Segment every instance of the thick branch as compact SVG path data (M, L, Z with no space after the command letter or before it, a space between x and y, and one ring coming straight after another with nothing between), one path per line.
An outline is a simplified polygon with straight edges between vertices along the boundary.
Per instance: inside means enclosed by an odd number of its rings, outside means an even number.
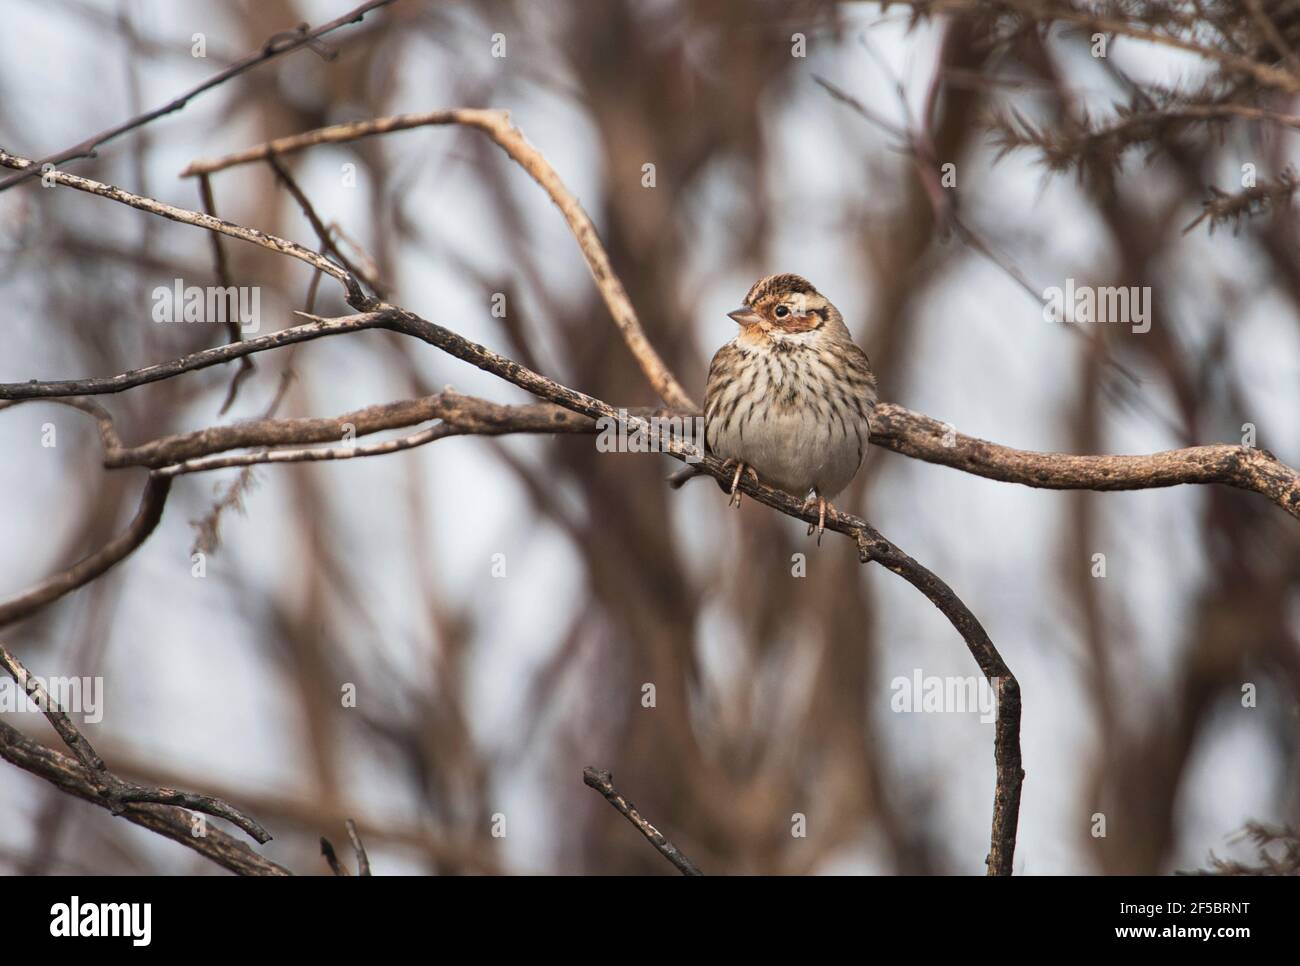
M156 469L234 449L326 443L439 420L445 429L444 435L500 435L517 433L572 434L595 433L595 421L550 403L508 405L495 403L449 390L415 399L370 406L330 418L261 419L165 437L134 447L106 451L106 467L144 466ZM634 409L629 411L640 416L667 415L667 410Z
M1018 450L959 433L949 425L893 404L880 404L873 413L871 442L902 454L996 480L1047 489L1130 490L1167 487L1172 485L1218 483L1262 494L1295 518L1300 519L1300 472L1283 463L1266 450L1226 444L1199 446L1145 455L1104 455L1086 456Z
M1146 455L1078 455L1020 450L959 433L950 425L894 404L881 403L873 414L871 443L911 457L996 480L1047 489L1136 490L1187 484L1223 484L1260 494L1300 520L1300 473L1265 450L1226 444L1207 445ZM263 421L209 429L129 448L106 446L106 465L158 467L235 448L339 441L345 423L355 422L357 434L410 425L430 419L446 419L458 427L454 433L443 429L437 437L467 433L498 434L509 432L595 432L595 422L576 420L561 406L508 407L454 394L364 409L332 419ZM72 400L65 397L112 393L215 365L248 354L331 335L373 328L397 328L384 313L369 313L330 320L308 316L308 323L238 343L206 349L169 362L105 378L0 384L0 400L50 398L88 409L103 425L108 415L88 400ZM460 355L482 368L515 366L513 362L489 352L496 361L489 366ZM252 460L258 462L340 458L326 455ZM680 412L637 409L633 415L688 415ZM351 452L351 456L397 451L392 446L378 451Z

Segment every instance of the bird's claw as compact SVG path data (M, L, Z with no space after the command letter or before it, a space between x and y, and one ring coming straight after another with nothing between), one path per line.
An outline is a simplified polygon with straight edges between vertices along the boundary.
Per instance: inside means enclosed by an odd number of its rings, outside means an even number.
M742 473L749 476L756 484L760 481L757 474L753 468L742 462L728 458L724 463L724 469L735 463L735 471L729 491L729 506L739 507L741 502L742 494L739 488L739 484Z
M833 506L819 495L810 495L804 502L801 512L806 512L815 500L818 505L818 521L814 524L810 524L806 535L811 536L816 533L818 546L820 546L822 535L825 531L825 527L827 516L834 522L836 512Z

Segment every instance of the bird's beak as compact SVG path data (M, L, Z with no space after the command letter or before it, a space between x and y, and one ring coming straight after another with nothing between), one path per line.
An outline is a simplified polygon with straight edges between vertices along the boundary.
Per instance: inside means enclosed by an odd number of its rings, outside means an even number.
M748 306L743 306L726 314L740 326L749 326L757 323L761 321L761 316Z

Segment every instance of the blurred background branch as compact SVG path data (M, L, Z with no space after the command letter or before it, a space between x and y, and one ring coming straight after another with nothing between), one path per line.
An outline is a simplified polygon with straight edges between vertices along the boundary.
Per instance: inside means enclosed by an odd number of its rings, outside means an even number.
M190 159L454 103L507 108L590 214L631 316L588 257L579 260L547 200L509 175L495 144L417 130L276 155L326 234L263 167L214 174L201 208L279 238L350 239L347 258L389 287L391 299L524 366L643 416L702 384L707 358L731 333L724 313L761 273L798 270L836 300L892 398L875 441L919 460L876 451L843 502L944 575L991 630L1024 688L1025 796L1015 871L1149 872L1257 860L1230 832L1251 821L1295 826L1300 668L1300 534L1251 488L1292 512L1300 426L1300 258L1288 171L1295 162L1297 21L1289 4L1092 4L587 3L454 5L401 0L333 37L337 58L291 57L263 66L79 162L77 177L190 212L174 173ZM988 733L971 714L897 714L899 680L970 675L947 623L907 588L859 566L845 540L814 549L797 526L752 505L726 516L712 486L669 491L645 454L603 454L575 421L559 433L469 434L387 460L221 470L215 490L177 481L167 516L130 560L8 628L25 661L107 682L104 723L84 726L115 763L166 772L250 810L277 836L266 852L283 867L323 870L317 839L355 814L380 871L672 872L571 780L585 760L606 762L688 855L711 872L975 872L988 846ZM14 385L219 352L186 378L140 379L102 414L24 403L0 419L6 517L4 587L62 570L113 540L138 493L123 473L104 473L107 428L147 447L226 459L225 442L305 447L354 415L397 433L448 385L524 420L546 416L527 396L376 325L342 339L290 339L232 390L219 362L252 357L242 345L291 329L291 312L345 316L360 290L319 286L319 274L352 276L323 251L269 259L277 244L226 246L224 271L200 233L37 185L0 194L0 288L11 307L0 379ZM81 138L108 105L127 118L212 74L194 52L198 33L218 51L256 49L290 25L338 17L325 3L169 4L103 2L44 13L18 2L1 53L0 145L37 159ZM3 860L28 873L77 864L103 872L203 870L12 770L0 773ZM160 287L229 285L260 292L256 326L209 325L150 321ZM1068 283L1149 293L1150 326L1044 320L1045 289ZM978 478L1113 487L1123 476L1232 484L1135 493L1051 495ZM79 64L98 97L49 111L48 63ZM186 553L216 501L229 507L222 547ZM886 124L853 124L820 77ZM1164 466L1082 454L1175 452Z

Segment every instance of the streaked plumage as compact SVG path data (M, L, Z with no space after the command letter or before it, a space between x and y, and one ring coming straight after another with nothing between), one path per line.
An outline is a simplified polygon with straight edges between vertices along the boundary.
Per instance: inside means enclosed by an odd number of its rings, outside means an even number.
M737 464L737 472L750 471L765 483L804 498L813 490L822 506L842 492L860 468L870 437L869 421L877 399L875 377L866 354L854 342L838 310L808 282L797 275L782 274L760 279L747 294L743 307L729 314L742 327L738 335L715 353L708 376L704 415L707 447L718 457Z

